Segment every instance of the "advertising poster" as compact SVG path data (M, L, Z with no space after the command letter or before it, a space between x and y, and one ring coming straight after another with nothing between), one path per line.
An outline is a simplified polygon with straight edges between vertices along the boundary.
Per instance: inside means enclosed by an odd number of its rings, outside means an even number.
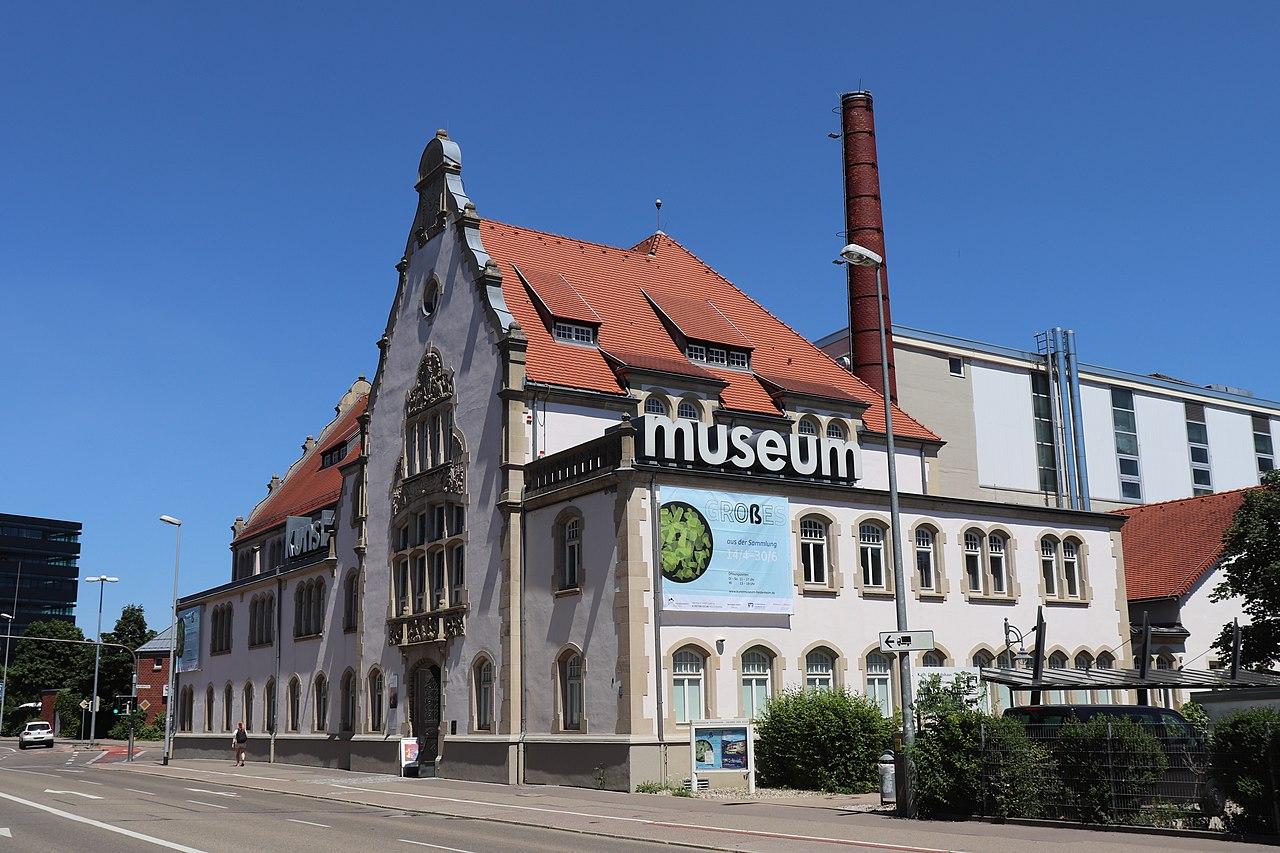
M748 770L747 749L748 729L744 726L721 728L698 728L694 735L694 763L695 771L723 770Z
M661 493L659 524L663 609L676 611L793 613L793 587L789 501L781 497L663 486Z
M175 671L180 673L200 670L200 623L201 609L198 605L178 612L176 647L177 666Z
M402 776L405 768L418 764L419 744L416 738L400 738L400 759Z

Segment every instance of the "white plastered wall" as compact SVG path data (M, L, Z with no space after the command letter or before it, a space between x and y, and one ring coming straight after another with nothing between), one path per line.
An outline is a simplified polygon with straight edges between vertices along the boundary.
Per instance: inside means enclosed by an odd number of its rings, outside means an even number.
M1258 481L1258 471L1254 449L1252 419L1250 413L1206 406L1205 413L1210 449L1210 459L1214 491L1223 491L1255 485Z
M1187 497L1192 494L1190 460L1185 423L1185 405L1183 401L1162 396L1151 395L1134 391L1133 398L1137 422L1143 502L1151 503Z
M1035 441L1030 378L1027 370L974 361L970 364L977 431L978 476L980 485L1034 491L1039 489L1038 472L1035 453Z

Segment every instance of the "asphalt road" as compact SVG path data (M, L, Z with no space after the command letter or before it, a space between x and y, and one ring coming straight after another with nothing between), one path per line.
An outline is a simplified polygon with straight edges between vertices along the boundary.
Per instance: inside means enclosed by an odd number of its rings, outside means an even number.
M31 850L120 851L167 849L207 851L285 850L303 844L307 850L393 850L409 853L414 849L474 853L493 851L565 851L569 849L603 849L623 851L680 851L679 847L640 841L585 839L582 835L548 828L518 827L476 819L419 814L186 780L115 773L87 763L99 753L63 747L16 752L0 745L0 853Z

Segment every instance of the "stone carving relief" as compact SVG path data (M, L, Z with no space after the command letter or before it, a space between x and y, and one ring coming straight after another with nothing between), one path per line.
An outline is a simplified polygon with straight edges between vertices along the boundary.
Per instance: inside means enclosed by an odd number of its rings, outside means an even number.
M411 388L406 397L406 417L412 417L439 403L451 398L454 392L453 374L445 369L440 355L435 349L428 349L419 365L416 384Z

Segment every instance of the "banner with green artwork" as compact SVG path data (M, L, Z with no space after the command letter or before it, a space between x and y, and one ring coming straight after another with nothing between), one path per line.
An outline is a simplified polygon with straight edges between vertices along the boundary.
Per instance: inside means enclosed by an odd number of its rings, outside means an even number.
M782 497L663 486L659 516L661 544L662 601L664 609L678 611L792 613L794 582L792 572L789 501Z

